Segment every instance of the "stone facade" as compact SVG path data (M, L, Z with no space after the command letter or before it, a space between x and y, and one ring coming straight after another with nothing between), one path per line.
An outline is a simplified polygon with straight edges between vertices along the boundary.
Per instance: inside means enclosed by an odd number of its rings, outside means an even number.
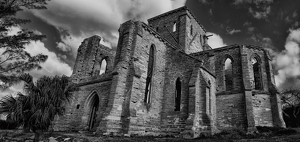
M76 61L71 79L80 86L80 91L74 93L74 98L67 106L66 114L55 122L55 130L72 130L76 131L83 130L95 131L101 134L172 135L180 135L194 137L215 133L223 129L239 128L248 131L255 131L257 126L273 126L286 127L282 118L280 100L275 85L270 58L267 53L262 47L239 45L234 45L213 49L206 43L207 39L205 30L186 7L182 7L149 19L147 24L137 21L128 21L122 24L119 29L119 39L116 51L101 45L99 36L95 36L85 39L79 48ZM99 74L101 70L105 70L105 73ZM106 68L102 62L106 60ZM227 60L231 60L228 66Z

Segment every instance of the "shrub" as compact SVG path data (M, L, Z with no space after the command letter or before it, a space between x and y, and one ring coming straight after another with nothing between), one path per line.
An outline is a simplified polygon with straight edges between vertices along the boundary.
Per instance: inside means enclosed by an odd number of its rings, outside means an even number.
M0 121L0 129L16 129L18 126L18 124L13 121L1 120Z
M276 127L271 127L261 126L257 126L257 129L259 133L270 133L276 135L287 135L299 133L296 130L288 128Z

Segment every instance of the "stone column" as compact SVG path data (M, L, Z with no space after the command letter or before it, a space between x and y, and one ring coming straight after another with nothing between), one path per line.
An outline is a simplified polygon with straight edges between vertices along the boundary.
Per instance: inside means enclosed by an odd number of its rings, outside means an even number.
M245 47L243 46L241 47L240 48L241 58L242 72L244 89L245 101L245 107L247 123L247 132L252 132L257 131L256 127L255 126L255 122L253 112L252 95L252 88L250 80L249 68L249 64L248 55Z
M280 97L279 92L276 87L275 84L274 76L272 70L271 59L270 59L268 54L266 50L264 50L266 63L266 69L268 84L268 91L270 92L271 110L272 112L273 126L278 127L286 127L285 123L283 119L282 112L282 108L281 101Z
M130 92L127 85L129 78L133 78L130 74L132 64L131 63L132 49L134 45L135 41L134 35L136 37L135 29L135 25L134 21L128 21L121 25L120 30L120 36L124 39L118 39L124 42L118 44L120 45L116 48L120 48L119 53L116 53L121 55L118 57L120 58L113 71L113 75L112 82L109 99L108 108L103 116L105 116L97 129L97 132L108 134L112 133L116 135L123 135L123 130L126 129L123 122L128 108L126 106L126 102L124 101L129 101L128 97Z

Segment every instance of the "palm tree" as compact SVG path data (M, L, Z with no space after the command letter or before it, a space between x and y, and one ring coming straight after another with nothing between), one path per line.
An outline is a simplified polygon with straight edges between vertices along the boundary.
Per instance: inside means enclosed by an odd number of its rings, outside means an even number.
M64 102L69 102L71 98L74 91L78 90L77 84L72 83L66 75L61 77L57 76L53 77L49 77L45 76L38 79L36 83L34 83L32 77L28 74L24 74L19 77L25 82L24 86L24 90L27 96L20 93L18 95L13 102L13 97L5 97L0 103L0 113L7 112L11 117L15 121L20 124L24 124L24 128L29 127L35 134L35 141L39 141L39 137L43 134L43 131L47 130L51 124L54 119L56 115L63 115L65 110Z
M29 130L27 129L26 129L28 125L27 126L26 116L28 116L29 108L29 97L24 95L20 93L18 93L16 98L11 95L4 96L0 101L0 112L1 114L5 114L7 116L7 120L9 121L13 121L16 125L15 126L17 127L21 125L22 124L24 124L24 130Z

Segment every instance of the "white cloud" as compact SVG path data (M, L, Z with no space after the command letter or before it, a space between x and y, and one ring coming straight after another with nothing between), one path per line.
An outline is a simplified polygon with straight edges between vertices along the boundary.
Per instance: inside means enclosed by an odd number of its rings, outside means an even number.
M49 51L44 45L44 43L43 43L39 41L35 42L31 42L31 43L27 45L25 50L31 54L32 55L36 55L41 53L45 55L48 55L48 60L47 58L46 62L39 64L43 67L42 68L41 70L33 70L29 72L34 78L35 79L36 79L45 75L50 76L61 75L65 75L70 76L72 72L72 71L71 67L67 64L61 61L57 55L53 52Z
M276 85L279 86L284 86L287 82L289 78L295 78L300 76L300 64L299 59L300 59L299 55L300 51L299 47L300 41L300 29L296 29L294 30L290 30L290 32L286 40L285 49L285 50L278 54L273 61L276 67L277 70L278 68L278 73L279 74L275 75Z
M208 31L206 35L212 35L214 36L210 36L207 42L208 42L208 46L209 44L212 48L216 48L226 46L227 44L223 42L223 40L220 36L220 35L213 33L209 32Z
M186 0L121 0L74 0L52 0L48 2L47 10L39 11L33 11L34 14L57 28L58 30L62 29L69 32L69 36L61 36L62 43L57 43L59 48L65 51L73 50L69 52L76 56L77 49L82 41L84 39L93 35L98 35L104 38L102 41L103 44L114 48L117 44L118 36L118 29L120 24L130 19L140 20L146 22L147 19L157 15L179 7L184 6Z

